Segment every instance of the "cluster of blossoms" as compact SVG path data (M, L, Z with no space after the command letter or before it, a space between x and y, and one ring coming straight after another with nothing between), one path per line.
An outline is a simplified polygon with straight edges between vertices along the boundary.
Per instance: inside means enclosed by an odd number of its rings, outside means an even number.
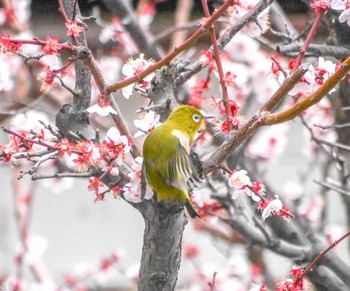
M129 55L135 54L138 50L138 49L134 42L131 38L128 32L126 31L119 18L113 16L110 23L109 24L104 26L99 36L99 40L102 44L106 44L110 41L117 42L124 48L126 53Z
M46 36L46 40L40 40L35 38L31 41L32 35L25 35L28 41L24 40L23 41L13 40L10 35L5 36L0 34L0 53L7 53L18 54L27 57L23 53L23 46L27 44L37 45L28 49L28 51L38 62L42 68L41 72L37 74L37 79L43 82L41 88L41 92L47 92L51 86L56 85L56 77L62 78L66 75L66 70L70 63L63 67L60 67L60 60L57 58L60 57L60 50L64 49L70 49L69 45L60 43L58 35L54 37ZM66 34L67 36L78 37L86 28L75 20L73 20L65 23L67 29ZM1 13L8 15L4 9L0 9L0 23L1 21ZM27 18L16 14L18 13L12 14L18 19ZM20 7L19 2L14 7ZM41 50L37 49L41 46ZM9 21L8 17L6 21Z
M228 184L233 190L231 195L233 200L243 195L249 196L253 200L258 203L258 209L262 211L262 217L265 221L265 219L272 215L276 215L281 216L288 220L293 216L289 212L290 209L285 206L276 194L274 199L270 198L265 198L265 188L263 184L259 181L255 182L250 180L249 176L247 175L247 171L243 170L236 170L231 174L229 176Z
M235 24L241 21L242 17L248 13L259 1L257 0L239 0L241 1L236 1L234 5L228 8L229 21L231 24ZM267 30L269 26L269 22L268 15L269 7L263 11L263 12L259 14L255 22L252 22L243 28L242 32L247 34L252 37L258 37L262 34Z
M212 289L225 291L234 290L248 290L247 287L250 281L256 282L257 277L261 276L261 268L259 271L254 264L250 264L246 258L239 254L232 253L225 257L224 261L220 264L218 263L208 262L207 255L203 261L200 255L204 250L197 246L192 244L188 244L184 243L183 254L184 264L189 263L194 264L196 271L186 278L187 282L187 286L186 290L212 290Z
M287 143L287 139L289 128L289 124L281 124L275 126L264 129L254 137L247 147L247 151L250 155L250 156L263 162L274 163L281 156L284 150Z
M109 115L110 114L117 114L117 112L110 106L111 100L106 100L102 94L99 94L97 98L97 104L93 105L87 109L87 112L91 113L95 113L101 116L101 117L105 117Z
M276 283L275 288L276 291L303 291L306 286L305 281L302 276L304 272L302 268L298 266L294 266L290 271L292 275L293 279L283 279Z
M239 105L232 96L227 100L226 105L223 100L211 95L211 96L207 105L211 109L217 109L219 114L222 116L229 116L223 121L219 121L217 126L218 128L218 133L228 134L230 128L238 128L241 118L238 114L239 110ZM188 102L189 104L198 108L203 108L208 98L203 94L210 89L212 85L212 82L209 77L206 79L201 79L193 78L192 84L190 84L192 93ZM199 60L202 66L209 66L209 73L216 73L217 68L211 52L202 50L201 52L201 56ZM226 87L234 87L237 76L227 68L224 78L224 82Z
M134 124L137 129L138 127L138 132L133 136L136 138L142 136L149 133L150 132L159 124L160 116L160 115L153 111L149 111L142 117L144 118L134 120Z
M272 290L279 291L296 291L311 290L311 287L309 283L305 280L304 281L303 275L304 271L303 270L300 266L293 266L293 268L289 271L293 278L294 279L283 279L279 281L275 284L275 288ZM268 290L264 284L260 285L257 285L251 289L249 290L252 291L268 291Z
M238 254L233 254L225 258L223 266L216 265L212 263L200 262L200 255L202 251L200 247L190 243L188 244L184 243L183 254L184 261L194 262L195 266L201 266L196 269L195 274L190 276L189 283L191 290L210 290L211 284L215 283L215 289L220 290L247 290L247 285L250 284L253 286L249 289L251 291L268 291L269 289L263 284L259 284L263 278L262 268L258 265L249 263L244 257ZM287 278L279 280L275 285L274 291L297 291L310 290L305 288L310 288L309 283L303 278L304 270L299 266L293 266L289 272L292 276L292 279ZM213 276L215 276L215 280L213 280Z
M127 156L130 152L131 148L130 140L126 136L120 135L119 131L113 126L107 132L105 139L101 142L94 142L85 140L74 143L65 138L59 141L55 141L56 137L46 134L46 130L42 130L37 133L32 132L30 133L22 131L18 133L9 130L9 143L0 146L0 159L4 162L12 164L17 164L21 158L35 163L41 163L42 160L47 162L53 158L69 159L73 165L76 173L86 173L92 168L103 172L101 176L93 176L89 178L88 190L93 192L96 197L96 201L104 199L106 193L112 191L115 198L123 190L126 199L133 202L141 202L141 172L142 158L136 159L135 164L131 167L130 182L122 189L117 186L109 184L107 188L102 182L103 177L108 173L114 176L119 176L119 171L118 167L122 165ZM152 191L148 190L145 198L149 199L154 195ZM34 154L35 150L42 154Z
M350 27L350 2L347 0L314 0L310 5L311 8L315 9L315 13L318 14L326 14L328 11L328 9L332 9L334 10L341 11L340 15L339 15L338 19L340 23L344 23L346 22Z
M154 192L148 187L146 189L145 197L141 197L141 186L142 168L142 164L143 158L140 157L135 159L135 162L132 167L133 171L133 172L127 175L130 177L130 183L126 184L123 189L125 199L129 201L134 203L138 203L142 201L142 198L147 199L151 199L153 196Z
M148 60L144 59L144 54L140 54L139 58L136 59L130 58L127 62L122 68L122 74L127 78L133 77L136 76L143 71L152 65L153 65L154 61L151 59ZM130 85L123 88L122 89L122 93L124 97L128 99L132 94L132 92L135 86L136 86L141 89L145 89L149 87L150 82L154 76L154 73L152 73L147 76L135 84Z
M337 67L338 66L329 60L325 60L323 57L319 57L317 68L310 64L308 70L301 79L288 94L295 98L293 102L296 102L300 98L307 96L316 91L324 82L326 80L336 71ZM277 66L273 66L272 71L276 74L279 81L282 84L285 78L284 74L280 70ZM288 69L284 71L287 74L294 69L296 59L291 59L288 64Z

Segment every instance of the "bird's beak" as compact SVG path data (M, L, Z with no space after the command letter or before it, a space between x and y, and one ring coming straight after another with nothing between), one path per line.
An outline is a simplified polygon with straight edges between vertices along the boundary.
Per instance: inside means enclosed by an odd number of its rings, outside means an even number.
M215 116L211 115L205 115L204 118L206 120L216 118Z

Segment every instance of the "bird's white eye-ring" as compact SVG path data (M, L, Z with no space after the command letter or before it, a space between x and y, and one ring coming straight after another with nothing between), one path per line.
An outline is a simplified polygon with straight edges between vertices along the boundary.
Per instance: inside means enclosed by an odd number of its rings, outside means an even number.
M198 114L194 114L192 117L193 121L197 123L199 123L200 119L201 119L199 115Z

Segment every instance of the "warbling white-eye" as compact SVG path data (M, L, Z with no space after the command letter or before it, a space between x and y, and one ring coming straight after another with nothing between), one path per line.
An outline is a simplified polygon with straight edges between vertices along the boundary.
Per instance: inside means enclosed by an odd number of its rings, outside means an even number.
M201 127L204 117L201 112L192 106L182 105L174 110L163 124L157 127L149 134L145 140L143 148L143 167L142 172L143 188L145 188L146 181L157 194L158 201L167 200L177 200L184 204L189 214L192 218L201 217L191 203L188 188L188 182L190 178L196 176L196 171L190 159L190 150L196 134Z

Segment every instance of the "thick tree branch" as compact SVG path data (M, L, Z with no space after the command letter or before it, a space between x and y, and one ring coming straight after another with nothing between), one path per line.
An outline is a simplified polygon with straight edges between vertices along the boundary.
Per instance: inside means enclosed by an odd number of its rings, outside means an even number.
M343 59L347 58L350 54L350 50L349 48L330 45L310 44L306 53L306 56L323 56L321 57L327 56L334 57L339 59ZM297 43L293 43L289 44L279 45L276 47L276 51L289 56L296 56L299 52L301 48L302 45Z

